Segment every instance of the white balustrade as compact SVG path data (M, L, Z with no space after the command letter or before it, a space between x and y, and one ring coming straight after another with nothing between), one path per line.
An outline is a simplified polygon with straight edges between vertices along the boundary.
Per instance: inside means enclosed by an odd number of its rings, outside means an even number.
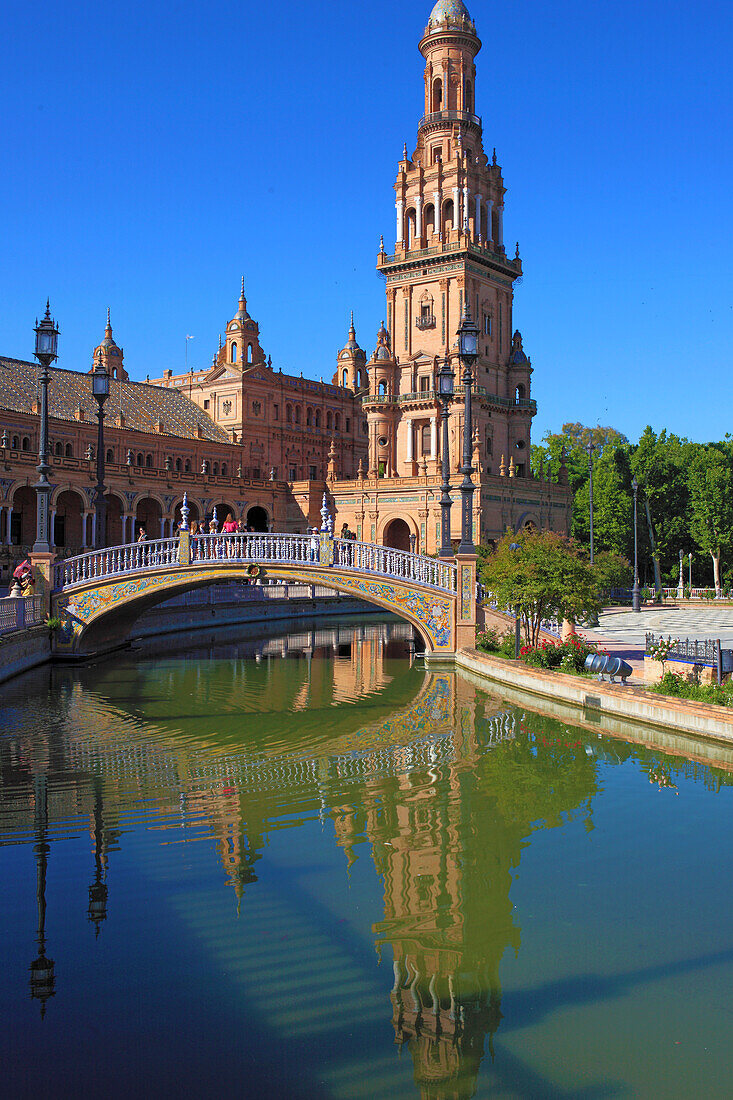
M267 533L218 534L194 535L190 541L192 566L239 564L308 566L319 564L321 552L320 536ZM91 552L54 565L54 587L56 591L86 585L96 580L177 567L179 555L179 538L152 540ZM393 578L453 593L456 589L456 568L454 564L391 548L349 540L333 539L332 543L334 555L334 566L360 573Z

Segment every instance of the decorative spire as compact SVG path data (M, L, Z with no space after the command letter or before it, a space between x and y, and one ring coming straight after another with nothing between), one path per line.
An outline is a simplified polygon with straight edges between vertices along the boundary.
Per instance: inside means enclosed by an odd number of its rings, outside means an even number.
M499 467L501 477L505 477L507 472L505 460L505 455L502 453L501 457L500 468Z
M519 243L517 240L516 244L515 259L519 261L520 257Z
M385 252L384 243L384 236L380 234L380 253L384 253Z
M496 148L494 146L493 150L492 159L492 166L497 166Z
M180 531L189 531L189 510L186 491L184 492L182 505L181 508L181 520Z
M405 141L403 149L403 159L404 161L408 161L408 154L407 145Z

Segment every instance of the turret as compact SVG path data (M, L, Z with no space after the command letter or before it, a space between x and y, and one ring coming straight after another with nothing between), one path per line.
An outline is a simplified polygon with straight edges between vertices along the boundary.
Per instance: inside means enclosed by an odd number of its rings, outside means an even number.
M247 310L247 303L244 290L244 277L242 277L241 290L237 313L227 325L225 345L219 351L218 362L239 366L242 371L252 364L265 364L265 355L259 344L259 325L250 316Z
M377 337L377 345L367 368L369 380L369 394L363 398L369 427L369 468L371 476L395 476L397 472L396 439L398 380L398 367L391 348L389 335L382 321Z
M333 384L342 386L357 392L367 387L366 354L356 341L353 312L352 310L348 340L346 344L339 352L337 369L333 379Z
M110 377L120 381L125 381L129 380L123 361L124 356L123 349L117 345L113 337L110 319L110 310L108 309L104 340L94 349L92 366L89 373L93 372L97 363L101 359L105 369Z

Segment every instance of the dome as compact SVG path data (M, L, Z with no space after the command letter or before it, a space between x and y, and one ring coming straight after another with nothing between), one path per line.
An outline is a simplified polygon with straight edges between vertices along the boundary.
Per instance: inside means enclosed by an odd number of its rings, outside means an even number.
M388 349L385 345L380 345L376 350L375 359L380 360L390 360L390 354Z
M433 9L429 18L428 25L438 25L447 22L454 23L471 22L471 18L465 4L460 0L438 0Z

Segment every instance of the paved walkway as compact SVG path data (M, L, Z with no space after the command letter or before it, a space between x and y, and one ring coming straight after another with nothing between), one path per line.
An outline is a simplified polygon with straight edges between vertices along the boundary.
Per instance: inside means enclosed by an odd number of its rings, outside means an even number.
M601 643L603 648L627 661L634 670L632 680L643 680L645 637L647 631L667 637L686 639L720 639L723 648L733 648L733 608L669 606L660 608L644 608L639 614L625 608L611 608L600 615L598 628L581 630L589 637Z

